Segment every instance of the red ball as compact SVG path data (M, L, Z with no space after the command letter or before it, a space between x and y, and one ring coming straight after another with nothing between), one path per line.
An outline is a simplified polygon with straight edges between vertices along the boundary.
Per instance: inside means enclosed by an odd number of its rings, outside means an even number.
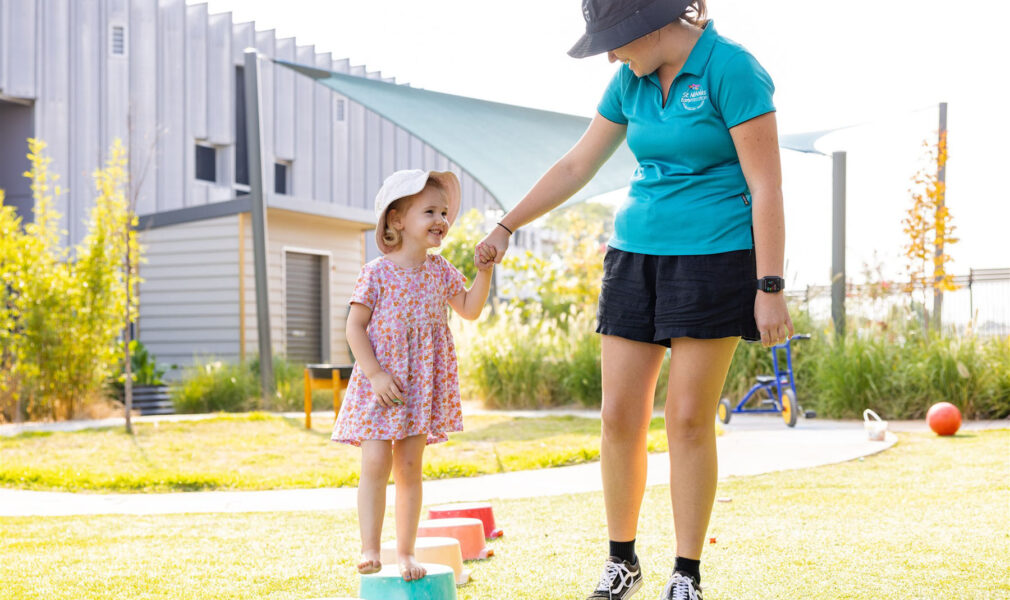
M939 402L930 407L927 413L926 418L929 427L937 434L941 436L947 436L955 434L959 430L961 423L961 414L958 408L952 404L947 402Z

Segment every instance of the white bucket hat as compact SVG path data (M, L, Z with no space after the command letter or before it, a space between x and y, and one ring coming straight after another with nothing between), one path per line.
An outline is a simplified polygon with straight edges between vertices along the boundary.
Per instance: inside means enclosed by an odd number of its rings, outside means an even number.
M423 190L429 178L436 180L446 192L448 203L448 210L447 219L451 227L457 215L460 205L461 188L457 176L451 172L428 171L417 169L396 171L385 179L376 196L374 210L377 219L375 233L376 244L381 252L388 253L395 249L386 245L383 240L383 236L386 226L386 216L389 206L398 199L416 194Z

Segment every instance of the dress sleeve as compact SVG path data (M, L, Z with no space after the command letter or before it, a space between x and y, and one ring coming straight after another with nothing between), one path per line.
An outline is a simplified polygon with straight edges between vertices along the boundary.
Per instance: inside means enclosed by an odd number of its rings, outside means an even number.
M443 287L446 293L446 297L450 298L465 290L466 276L447 260L443 257L439 255L438 260L440 265Z
M715 95L717 106L727 127L730 128L761 115L775 111L773 100L774 85L770 76L754 57L745 50L730 58L726 64Z
M349 303L358 303L374 310L379 297L380 290L378 278L375 268L371 265L367 264L361 269L350 298Z
M607 87L597 108L599 114L608 120L618 124L627 124L628 120L623 112L623 98L625 89L626 71L630 71L626 65L622 65L615 73Z

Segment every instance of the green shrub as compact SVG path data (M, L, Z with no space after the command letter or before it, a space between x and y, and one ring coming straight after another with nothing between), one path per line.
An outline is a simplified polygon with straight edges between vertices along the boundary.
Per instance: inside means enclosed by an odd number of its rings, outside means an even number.
M281 357L275 357L273 363L275 386L275 394L265 402L261 396L260 375L258 358L246 363L229 364L218 361L206 361L187 370L181 384L172 388L171 395L177 413L227 412L238 412L252 410L262 410L280 412L302 411L304 407L304 373L302 364L291 362ZM315 390L313 394L313 410L333 410L333 393L327 390Z
M886 419L919 419L934 402L947 401L959 407L966 418L1002 418L1010 416L1010 340L949 333L925 335L915 315L897 311L884 323L863 322L842 341L836 340L830 325L813 323L805 312L792 309L796 333L811 333L812 339L793 342L793 366L799 404L805 409L812 409L824 418L861 418L863 410L870 407ZM481 400L491 408L534 408L576 404L598 408L601 402L600 337L594 333L593 317L586 311L533 321L525 320L528 307L516 311L506 306L494 317L456 327L463 397ZM756 374L772 374L771 351L756 343L739 343L722 394L737 402L754 383ZM665 359L657 384L655 405L662 405L666 395L669 359ZM785 353L779 352L780 368L785 368Z
M851 335L841 342L827 339L815 359L809 389L811 402L805 403L825 416L845 418L860 417L864 408L871 408L886 419L921 419L932 404L945 401L958 406L966 418L1002 418L1010 415L1010 341L997 338L980 338L970 335L955 337L935 334L890 338L886 335Z
M536 408L556 405L554 394L557 390L555 360L550 360L548 353L551 344L545 341L544 337L553 337L554 324L550 322L534 324L524 323L515 315L506 310L503 314L485 321L460 323L457 347L462 350L458 354L461 372L467 375L461 379L461 391L465 396L480 398L488 407L505 408Z
M258 407L259 384L256 376L246 363L231 364L216 361L194 366L187 371L181 384L172 388L170 393L176 413L198 413L222 411L227 412L247 411Z

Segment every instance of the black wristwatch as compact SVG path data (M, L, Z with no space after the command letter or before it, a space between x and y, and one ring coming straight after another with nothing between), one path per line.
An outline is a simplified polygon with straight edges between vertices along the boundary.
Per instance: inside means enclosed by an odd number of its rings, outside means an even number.
M757 280L757 290L769 293L777 293L783 291L784 287L784 280L782 277L774 276L767 276Z

